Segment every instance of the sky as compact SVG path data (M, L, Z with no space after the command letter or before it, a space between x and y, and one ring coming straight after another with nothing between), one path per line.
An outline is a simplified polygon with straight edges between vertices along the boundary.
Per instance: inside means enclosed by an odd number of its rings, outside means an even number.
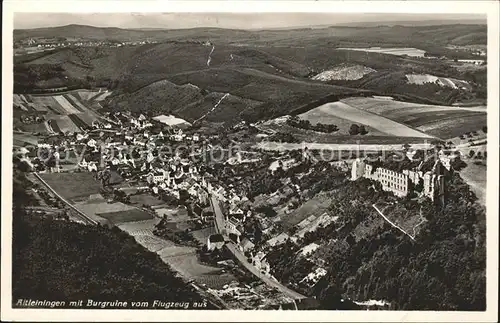
M479 15L472 15L456 14L452 15L412 14L387 14L333 13L85 13L14 13L14 29L23 29L60 26L71 24L89 25L99 27L140 28L155 28L174 29L204 27L211 27L245 29L302 27L324 25L329 25L362 22L418 21L427 20L459 20L482 19L486 22L486 17Z

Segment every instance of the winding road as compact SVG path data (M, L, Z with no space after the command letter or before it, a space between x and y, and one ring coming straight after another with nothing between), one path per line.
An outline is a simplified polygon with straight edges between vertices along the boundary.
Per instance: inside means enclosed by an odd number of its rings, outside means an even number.
M230 241L226 245L231 253L235 256L238 261L250 272L257 277L263 282L272 287L278 290L287 296L295 300L300 299L306 298L307 297L290 289L283 285L279 282L261 274L259 270L254 266L248 262L246 257L237 246L236 244ZM211 203L214 211L216 223L216 228L219 233L223 234L226 240L229 240L226 234L225 229L224 220L224 216L220 207L219 201L211 194Z

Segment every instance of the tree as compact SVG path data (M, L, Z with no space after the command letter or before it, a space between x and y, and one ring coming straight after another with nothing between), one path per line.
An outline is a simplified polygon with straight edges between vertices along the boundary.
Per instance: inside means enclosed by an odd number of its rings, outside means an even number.
M486 135L487 131L487 126L483 126L482 129L482 130Z
M364 135L368 133L368 131L366 130L364 125L361 125L359 128L359 133L362 135Z
M472 150L470 150L469 155L470 158L473 158L475 154L476 153Z
M356 135L360 133L360 128L357 124L353 124L350 126L349 133L351 135Z

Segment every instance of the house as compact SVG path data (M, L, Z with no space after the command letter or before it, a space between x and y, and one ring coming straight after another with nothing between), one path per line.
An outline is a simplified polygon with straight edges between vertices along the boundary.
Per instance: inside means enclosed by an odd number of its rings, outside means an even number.
M95 139L92 139L88 140L87 144L88 146L93 148L96 147L97 141Z
M327 274L327 272L324 268L318 267L320 268L316 268L316 270L310 273L299 282L302 283L303 283L310 287L313 287L321 278Z
M209 236L207 242L207 249L210 251L217 249L221 249L224 246L225 242L224 237L221 235L223 234L213 234Z
M255 246L249 239L245 237L241 240L240 247L244 252L248 251L253 250Z
M272 247L283 244L289 239L289 235L286 233L282 233L270 239L266 242L267 244L268 245Z
M86 160L85 159L84 157L83 160L77 165L83 168L87 168L88 164Z
M89 164L88 162L87 168L89 172L97 172L97 164L94 162L90 162Z
M229 211L229 215L232 216L236 216L240 217L243 216L243 222L245 217L244 215L244 211L242 210L237 206L233 204L232 203Z
M147 182L151 184L153 183L156 184L161 182L165 180L165 172L156 171L154 172L150 172L147 176Z
M232 233L238 236L240 236L244 231L243 226L242 228L243 221L240 219L234 217L230 217L226 222L226 228L228 232L228 233Z

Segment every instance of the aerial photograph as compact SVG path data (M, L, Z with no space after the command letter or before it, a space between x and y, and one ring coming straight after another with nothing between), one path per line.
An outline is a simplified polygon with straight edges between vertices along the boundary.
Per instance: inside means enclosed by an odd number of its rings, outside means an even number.
M285 310L486 311L486 181L487 159L487 15L312 13L56 13L14 13L13 47L12 158L12 216L12 309Z

